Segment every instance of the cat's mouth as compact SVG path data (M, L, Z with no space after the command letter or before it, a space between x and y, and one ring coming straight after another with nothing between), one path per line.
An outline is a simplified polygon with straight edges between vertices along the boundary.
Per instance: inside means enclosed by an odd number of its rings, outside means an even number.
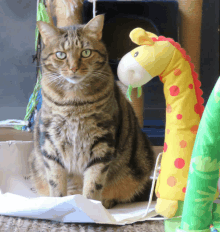
M76 84L80 82L84 79L84 77L74 76L72 77L65 77L65 79L69 82L73 84Z

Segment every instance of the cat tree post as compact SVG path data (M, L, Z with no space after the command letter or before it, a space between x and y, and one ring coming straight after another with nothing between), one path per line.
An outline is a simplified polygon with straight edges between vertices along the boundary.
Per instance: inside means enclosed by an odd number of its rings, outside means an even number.
M54 3L55 1L54 7L55 5L55 15L57 19L57 27L63 27L70 26L76 24L81 24L82 22L82 16L83 0L55 0Z
M144 100L144 96L143 98L144 94L142 92L142 94L138 99L137 96L137 88L133 88L132 90L131 97L132 102L131 103L132 106L138 119L139 124L142 129L143 125L143 116ZM142 90L143 92L143 89L141 86Z
M192 1L186 0L178 0L179 6L179 10L181 18L180 22L179 35L179 41L181 45L186 51L186 53L190 55L192 63L195 65L195 72L198 73L198 74L200 78L200 56L201 50L200 52L201 46L201 34L202 12L202 8L203 0L196 0Z

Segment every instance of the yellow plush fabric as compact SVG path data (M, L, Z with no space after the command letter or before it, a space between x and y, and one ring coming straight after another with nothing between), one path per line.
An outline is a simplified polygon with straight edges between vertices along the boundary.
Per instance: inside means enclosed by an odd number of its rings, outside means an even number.
M175 216L176 212L178 208L178 201L169 200L165 199L158 198L157 200L157 204L155 208L155 209L158 213L158 210L162 216L163 215L165 217L170 218L174 216Z
M203 104L204 100L201 98L202 92L200 89L200 82L197 80L198 76L194 71L194 67L190 62L190 57L186 55L184 50L180 46L171 39L163 37L158 37L151 33L145 32L142 28L137 28L132 31L130 35L132 41L142 46L135 48L131 53L135 59L152 77L159 76L164 85L164 93L166 101L166 120L165 137L164 150L161 163L161 169L156 188L156 194L158 198L156 209L157 212L166 217L170 218L174 216L177 210L179 200L183 201L185 196L188 174L192 152L201 116L204 109Z
M189 87L193 82L190 65L185 59L183 59L180 51L176 49L173 56L172 60L164 71L161 76L164 84L164 93L167 107L166 110L166 125L164 151L161 166L161 172L159 176L159 180L160 184L157 184L156 191L157 195L161 198L173 200L184 200L185 193L188 174L192 150L193 148L197 130L200 120L200 116L195 111L194 107L197 103L195 91ZM180 75L174 75L175 70L179 70Z

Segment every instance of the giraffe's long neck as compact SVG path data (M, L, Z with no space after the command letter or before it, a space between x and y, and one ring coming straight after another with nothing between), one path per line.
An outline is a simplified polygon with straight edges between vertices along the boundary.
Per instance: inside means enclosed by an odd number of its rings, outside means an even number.
M160 176L160 185L157 185L156 191L162 199L184 200L187 179L192 151L201 115L202 111L202 106L198 100L198 93L196 92L195 83L197 84L193 75L193 71L190 63L179 49L175 49L173 56L169 64L159 77L164 84L164 93L166 101L166 128L164 148L164 153L166 153L162 160L161 169L162 176ZM168 164L171 168L167 169ZM169 193L173 191L173 195Z
M190 56L186 55L186 53L184 49L177 43L174 40L161 36L158 38L153 38L153 40L158 42L165 41L169 42L175 49L173 53L173 56L171 60L169 56L169 64L160 75L160 79L164 84L164 88L166 88L173 83L177 83L170 91L171 91L170 95L172 96L172 92L175 91L174 96L180 89L178 88L182 89L181 93L185 90L192 89L191 93L192 92L194 92L196 97L197 103L195 107L195 110L200 117L200 119L204 110L204 105L203 107L204 100L202 97L202 90L200 89L201 83L198 79L198 75L194 70L194 66L191 62L191 60ZM191 83L187 86L187 78ZM187 92L188 91L184 92L185 96L186 99L187 97ZM165 92L165 96L165 97L169 97L166 94ZM179 83L181 87L178 86L178 83ZM182 81L177 81L180 80Z
M177 42L176 44L172 39L168 39L164 37L160 37L154 41L169 41L175 49L173 56L168 65L160 75L160 79L164 84L164 93L166 101L166 126L164 148L164 154L161 163L161 171L157 182L156 191L157 196L162 199L159 205L156 206L157 212L163 215L164 211L163 210L168 208L166 199L172 201L171 209L173 206L177 211L177 201L179 200L183 201L185 196L187 180L192 152L197 131L204 108L203 104L201 85L198 79L198 75L195 73L193 64L190 63L190 58ZM170 210L168 217L174 216L175 211Z
M192 124L190 128L195 124L194 119L198 117L198 115L200 119L202 111L201 105L199 105L193 77L191 67L188 61L184 59L180 51L176 49L173 58L169 64L160 77L162 82L164 83L164 94L166 99L168 116L166 120L166 124L172 123L176 121L176 126L183 127Z

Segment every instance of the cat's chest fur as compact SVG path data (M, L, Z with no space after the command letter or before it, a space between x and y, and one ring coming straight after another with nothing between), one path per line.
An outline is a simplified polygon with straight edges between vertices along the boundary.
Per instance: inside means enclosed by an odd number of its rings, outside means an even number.
M62 158L65 167L69 173L74 173L82 175L88 163L91 159L91 147L94 142L105 130L101 125L103 120L100 116L96 115L91 116L82 118L73 117L65 118L57 114L50 117L51 122L48 130L52 141L59 153ZM109 123L111 120L111 115L103 115L103 118L108 118Z

